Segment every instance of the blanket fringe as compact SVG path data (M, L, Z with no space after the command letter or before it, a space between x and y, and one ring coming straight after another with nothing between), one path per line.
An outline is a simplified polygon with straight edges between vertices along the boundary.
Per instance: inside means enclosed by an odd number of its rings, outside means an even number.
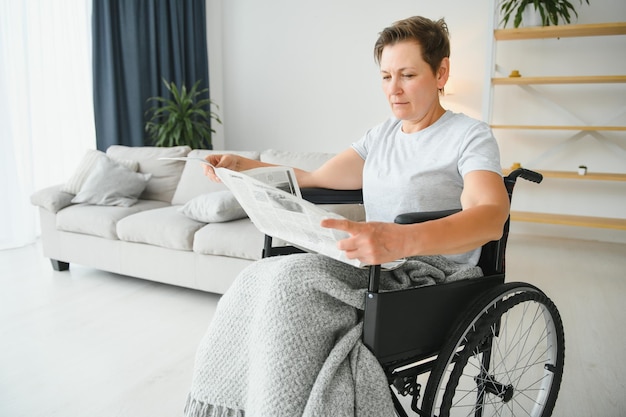
M207 404L201 401L195 399L190 396L188 396L184 411L184 417L244 417L244 410L234 409L219 405Z

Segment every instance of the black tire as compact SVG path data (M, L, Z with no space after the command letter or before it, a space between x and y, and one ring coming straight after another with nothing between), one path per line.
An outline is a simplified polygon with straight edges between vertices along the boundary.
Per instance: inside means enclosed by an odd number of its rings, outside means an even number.
M520 416L545 417L551 415L561 383L564 363L564 334L562 322L556 306L543 292L528 284L511 283L500 286L478 302L466 319L461 321L452 336L440 352L427 384L422 405L423 415L443 417L472 416Z

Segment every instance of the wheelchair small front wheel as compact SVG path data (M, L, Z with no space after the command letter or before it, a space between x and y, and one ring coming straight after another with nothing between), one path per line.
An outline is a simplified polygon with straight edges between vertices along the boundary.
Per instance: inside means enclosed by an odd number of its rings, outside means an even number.
M550 299L539 290L532 286L518 287L514 284L505 284L506 290L479 309L479 313L472 318L466 319L440 353L437 363L431 373L425 393L423 407L425 415L442 417L471 416L518 416L547 417L552 413L561 383L564 363L564 333L561 319L556 307Z

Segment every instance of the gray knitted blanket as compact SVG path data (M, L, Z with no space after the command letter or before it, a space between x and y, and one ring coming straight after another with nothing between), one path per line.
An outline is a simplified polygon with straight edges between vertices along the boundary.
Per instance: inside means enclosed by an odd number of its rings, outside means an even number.
M393 405L384 373L377 360L361 342L362 327L357 310L362 310L367 283L367 272L319 255L303 254L264 259L245 269L220 301L210 326L198 349L192 384L185 409L186 417L265 417L330 416L334 417L393 416ZM399 269L381 274L381 287L386 290L431 284L481 276L480 268L462 267L442 257L412 258Z

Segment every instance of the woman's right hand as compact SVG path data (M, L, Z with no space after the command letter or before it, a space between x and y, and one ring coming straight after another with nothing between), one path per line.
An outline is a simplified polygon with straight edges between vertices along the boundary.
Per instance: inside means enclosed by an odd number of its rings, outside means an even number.
M227 168L234 171L240 171L241 161L242 157L238 155L226 154L210 154L212 155L207 155L204 159L214 167L204 164L204 173L211 181L220 182L220 180L215 173L212 167L219 168Z
M205 158L213 167L207 165L204 165L204 174L210 179L215 182L221 182L215 173L213 168L226 168L235 171L244 171L264 164L257 161L234 154L209 154Z

